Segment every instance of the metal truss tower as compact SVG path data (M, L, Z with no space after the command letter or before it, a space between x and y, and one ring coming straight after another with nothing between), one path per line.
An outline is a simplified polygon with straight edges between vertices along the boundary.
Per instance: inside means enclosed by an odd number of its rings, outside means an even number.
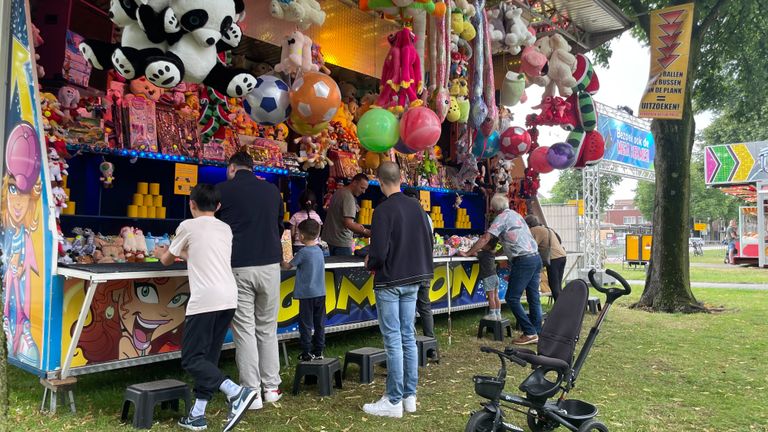
M584 217L584 253L585 253L583 266L586 271L593 269L601 270L603 265L602 258L602 245L600 241L600 164L584 168L583 175Z

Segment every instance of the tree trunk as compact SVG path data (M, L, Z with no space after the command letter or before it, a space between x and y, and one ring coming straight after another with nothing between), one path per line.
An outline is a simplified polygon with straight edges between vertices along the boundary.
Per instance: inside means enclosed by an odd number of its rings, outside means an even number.
M686 313L704 311L703 307L696 300L690 288L688 243L689 235L690 197L690 166L695 130L695 124L691 96L700 57L699 48L701 44L700 35L695 33L691 40L684 112L682 120L653 120L651 130L654 136L656 149L654 162L656 178L656 184L653 218L653 240L650 267L647 275L645 288L639 302L633 306L664 312L682 312Z

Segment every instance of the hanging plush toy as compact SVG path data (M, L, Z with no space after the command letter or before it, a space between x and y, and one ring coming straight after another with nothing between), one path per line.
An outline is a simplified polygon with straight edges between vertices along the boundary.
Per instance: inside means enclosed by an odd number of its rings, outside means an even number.
M319 70L319 66L313 63L312 58L312 41L309 37L298 31L295 31L285 36L283 40L281 54L281 61L275 66L274 71L283 73L294 76L300 71L306 72Z
M154 56L162 55L167 48L166 37L161 13L169 6L170 0L111 0L110 4L109 15L114 24L122 29L121 41L118 45L90 39L86 40L79 45L79 49L87 61L95 68L99 70L114 69L126 79L130 80L144 75L147 59Z
M237 47L242 37L242 32L235 21L242 14L238 12L234 1L228 0L213 2L202 0L171 0L169 8L165 11L163 20L169 41L169 47L164 55L149 58L145 73L148 79L154 84L163 88L173 88L182 81L193 83L202 83L231 97L243 97L255 87L256 79L248 71L227 66L219 60L218 52L225 48Z
M108 161L104 161L99 165L99 169L101 174L100 180L103 184L104 188L113 188L113 181L115 180L114 173L114 165Z
M536 35L529 29L528 24L522 17L522 9L511 4L501 3L500 7L502 7L504 14L505 28L504 45L506 50L509 54L516 55L520 52L522 48L532 46L536 41Z
M271 0L270 5L270 13L275 18L295 23L302 29L306 30L313 24L321 27L325 21L326 14L316 0Z
M381 93L377 102L378 106L390 109L398 113L402 113L406 106L417 106L423 103L418 96L423 90L424 83L422 77L421 64L414 45L415 37L414 33L408 28L404 28L396 33L389 35L390 50L383 67L381 79Z
M555 34L549 37L549 46L548 50L542 45L542 53L548 57L548 71L547 75L549 82L545 91L545 95L550 96L554 96L556 88L561 97L568 97L573 93L572 88L576 85L576 81L573 76L577 65L577 61L573 54L570 53L571 47L562 35Z
M472 79L472 85L470 93L470 99L471 109L469 121L469 125L479 130L482 124L488 116L488 107L485 102L484 97L485 56L486 43L485 40L485 21L483 13L484 12L485 0L478 0L476 4L476 13L471 19L472 24L475 26L480 37L476 38L473 56L474 64Z
M480 35L485 41L485 72L483 92L484 96L484 101L487 108L487 115L480 128L484 136L491 136L498 129L498 118L499 114L495 96L496 91L495 88L492 53L490 49L491 42L490 39L489 28L487 16L487 12L483 9L483 25L484 33Z

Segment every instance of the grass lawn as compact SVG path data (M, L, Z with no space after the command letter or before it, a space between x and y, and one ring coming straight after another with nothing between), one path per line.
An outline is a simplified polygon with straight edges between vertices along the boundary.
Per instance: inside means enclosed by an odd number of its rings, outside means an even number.
M679 315L654 314L626 309L626 305L637 299L639 289L612 310L571 397L588 401L599 406L601 419L614 431L768 431L768 412L765 407L768 384L768 364L764 357L768 349L765 328L768 306L763 291L698 289L694 292L698 299L712 305L724 305L728 310L719 314ZM502 347L501 343L476 339L476 324L482 312L477 310L454 315L452 344L448 343L447 321L444 315L436 319L443 361L420 370L419 411L400 420L369 417L361 411L362 404L376 399L383 393L385 369L378 369L375 383L362 386L354 381L355 372L332 397L321 398L310 388L295 397L288 393L279 404L247 415L237 430L284 431L462 431L471 411L479 407L480 398L473 393L471 375L497 373L498 358L478 352L482 343ZM176 360L158 364L80 377L76 393L79 414L71 415L63 407L54 418L38 414L42 389L35 378L12 367L9 375L11 391L11 431L130 431L131 427L118 423L123 389L129 384L167 377L187 379ZM382 345L376 328L330 336L327 355L342 356L345 351L354 347ZM222 396L216 396L208 411L212 430L218 430L226 415ZM174 413L157 411L155 431L177 430ZM528 370L512 366L509 372L507 389L514 392ZM292 383L293 368L283 369L283 389L290 390ZM236 367L230 354L221 362L227 372L236 377ZM588 314L583 331L583 340L595 317ZM525 424L524 416L509 414L514 422ZM290 353L292 360L298 354L294 346Z

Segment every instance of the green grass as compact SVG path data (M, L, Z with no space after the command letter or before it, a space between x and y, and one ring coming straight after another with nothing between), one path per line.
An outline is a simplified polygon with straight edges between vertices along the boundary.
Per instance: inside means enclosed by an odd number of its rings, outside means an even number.
M725 305L726 312L716 314L680 315L656 314L627 309L626 305L638 298L640 289L629 298L620 300L608 317L571 397L595 403L600 408L600 418L614 431L768 431L768 413L765 409L768 369L764 356L768 349L768 341L765 337L765 319L768 309L764 291L695 289L696 298L710 305ZM302 391L299 396L286 395L278 405L247 415L238 430L283 431L461 431L470 413L482 400L473 393L471 375L495 373L498 368L498 358L478 352L482 343L502 347L501 343L476 340L476 327L481 311L469 311L454 315L452 343L448 343L448 324L444 315L436 320L443 361L420 370L419 411L400 420L369 417L361 411L362 404L377 399L383 392L385 371L378 368L375 383L363 386L352 380L344 381L344 388L331 397L319 398L312 388ZM168 377L188 380L176 360L159 364L80 377L76 393L79 412L73 416L60 407L60 414L50 417L37 413L42 390L34 377L13 368L10 373L12 431L130 431L131 427L118 423L123 388L133 383ZM380 346L380 336L375 328L330 337L328 355L342 356L351 347ZM222 398L218 395L208 409L213 430L218 430L226 415ZM157 411L155 431L176 431L173 413ZM513 393L528 371L513 365L509 372L507 390ZM293 368L283 369L283 389L291 389ZM222 363L227 373L237 376L234 361L228 354ZM588 314L583 331L582 341L595 317ZM522 416L510 413L511 419L519 424L526 423ZM290 353L293 360L297 353L294 348Z

